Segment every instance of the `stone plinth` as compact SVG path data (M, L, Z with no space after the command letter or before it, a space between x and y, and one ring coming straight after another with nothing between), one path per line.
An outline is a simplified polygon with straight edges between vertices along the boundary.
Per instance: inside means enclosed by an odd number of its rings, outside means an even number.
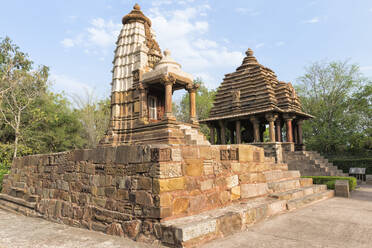
M344 197L349 198L350 196L349 188L349 184L348 180L336 180L335 185L335 196Z
M366 184L372 184L372 175L366 175Z

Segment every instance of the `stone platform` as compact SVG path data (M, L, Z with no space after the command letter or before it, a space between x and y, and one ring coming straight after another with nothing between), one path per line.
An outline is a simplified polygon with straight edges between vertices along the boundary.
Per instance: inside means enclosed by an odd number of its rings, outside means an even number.
M0 206L5 209L31 216L36 216L57 222L151 243L161 244L173 247L193 247L212 239L226 236L243 229L268 217L294 209L314 201L333 196L333 191L327 191L325 186L312 185L312 179L300 178L299 171L289 171L287 164L275 162L275 159L265 157L263 148L247 145L147 145L108 147L102 147L92 150L78 150L54 154L29 156L15 159L9 175L4 178L3 190L0 196Z

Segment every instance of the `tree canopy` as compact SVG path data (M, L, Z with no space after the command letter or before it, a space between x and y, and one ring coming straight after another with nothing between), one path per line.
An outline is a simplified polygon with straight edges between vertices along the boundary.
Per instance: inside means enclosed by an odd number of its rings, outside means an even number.
M358 66L347 61L334 61L330 62L317 62L306 68L305 75L299 78L299 82L297 91L301 99L303 110L316 117L304 123L304 138L307 148L316 150L323 153L334 154L344 153L355 154L369 153L372 148L372 132L371 128L372 120L371 97L372 89L371 82L361 74Z
M72 105L66 97L60 94L55 94L50 91L49 70L47 66L39 66L35 68L28 55L20 50L8 37L0 40L0 160L0 164L5 164L9 165L12 157L30 154L57 152L64 151L76 148L89 148L94 147L97 143L97 139L102 136L109 117L109 99L102 100L94 99L87 104L83 105ZM92 128L95 129L89 133L95 133L95 143L90 141L87 129L87 113L93 113L95 123ZM76 99L82 103L85 101L82 96L77 96Z

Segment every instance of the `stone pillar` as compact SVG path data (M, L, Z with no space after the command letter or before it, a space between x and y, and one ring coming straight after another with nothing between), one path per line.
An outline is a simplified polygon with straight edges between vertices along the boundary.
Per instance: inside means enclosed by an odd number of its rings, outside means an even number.
M217 135L217 144L221 144L221 128L220 127L216 127Z
M220 132L220 138L221 144L226 144L226 135L225 124L224 122L220 120L219 123L221 129Z
M162 82L165 86L165 111L164 118L167 119L172 119L174 118L172 112L172 92L173 94L172 87L176 80L173 76L165 76L167 75L163 76L162 80L161 80Z
M265 116L267 121L269 122L269 134L270 142L275 142L275 130L274 121L276 120L277 116L278 115L269 114Z
M251 123L252 121L253 126L254 142L260 142L260 136L259 123L259 119L258 121L257 117L253 116L251 117L250 118Z
M277 119L275 123L276 131L276 141L278 142L282 142L282 134L281 123L279 119Z
M230 133L230 142L231 144L235 144L235 140L234 131L235 128L234 127L230 127L229 129Z
M235 124L236 139L236 144L240 144L241 142L241 124L240 120L238 120L235 122L236 126Z
M210 142L212 145L215 144L215 129L213 125L208 125L210 132Z
M298 129L297 124L294 124L293 127L294 141L295 144L298 144Z
M287 116L286 118L285 116L286 126L287 138L287 142L293 142L293 134L292 123L293 117L291 117Z
M298 133L298 144L301 144L302 146L303 142L303 133L302 128L303 120L299 120L297 121Z
M189 100L190 106L189 105L190 112L190 122L195 123L197 123L196 110L196 92L200 85L198 84L191 84L186 87L186 88L189 93L190 101Z

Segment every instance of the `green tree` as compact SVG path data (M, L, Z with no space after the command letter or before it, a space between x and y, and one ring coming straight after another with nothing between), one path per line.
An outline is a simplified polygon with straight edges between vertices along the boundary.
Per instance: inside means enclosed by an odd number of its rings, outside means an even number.
M347 151L352 151L352 147L355 146L355 142L365 135L369 124L364 121L371 117L371 92L367 86L368 84L367 79L362 76L357 65L351 64L347 61L334 61L330 62L318 62L307 67L305 75L299 78L299 83L297 91L301 99L303 110L316 117L304 123L304 137L307 147L323 153L334 154ZM365 114L369 113L369 117Z
M48 88L48 67L42 66L33 70L32 63L27 54L22 53L19 48L7 37L0 42L0 90L1 94L0 107L0 146L3 153L0 156L0 163L5 164L9 164L9 149L12 149L12 157L19 155L65 151L70 149L83 147L86 142L80 134L82 133L82 126L77 111L73 110L70 104L64 96L51 93Z
M204 84L200 78L197 78L194 82L195 84L199 84L200 86L196 94L196 111L198 119L204 119L208 118L211 107L212 108L215 95L216 91L214 90L209 90ZM189 118L189 102L190 102L189 98L189 94L185 94L182 98L179 105L175 105L174 110L177 120L185 122L188 122ZM202 124L200 128L202 133L208 137L209 135L209 130L206 125Z
M81 134L83 139L86 141L85 148L93 148L97 146L99 142L103 137L106 130L107 130L110 118L110 99L98 100L95 96L94 91L86 91L85 96L75 95L73 96L75 105L77 106L76 112L79 117L80 122L83 128L83 130Z
M77 111L73 110L70 104L66 98L59 94L55 94L50 92L47 92L42 95L34 102L25 116L27 124L24 132L25 134L22 139L24 144L25 144L32 149L33 153L42 153L66 151L67 150L84 147L86 142L81 135L83 128Z
M0 84L1 100L0 112L2 121L13 129L14 133L14 149L13 158L17 156L18 144L23 130L22 123L22 119L29 107L41 93L45 91L46 85L48 78L49 70L46 66L42 66L36 69L32 68L32 61L29 59L27 54L22 53L16 45L7 37L0 42L0 76L1 80Z

